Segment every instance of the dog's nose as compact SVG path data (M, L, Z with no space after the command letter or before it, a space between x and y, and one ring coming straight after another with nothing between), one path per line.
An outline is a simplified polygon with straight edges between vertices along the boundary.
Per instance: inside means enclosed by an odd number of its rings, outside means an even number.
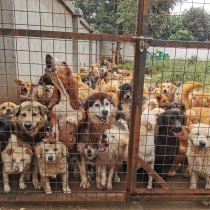
M168 90L164 89L164 93L167 93L167 91Z
M107 138L107 135L106 134L102 134L102 138L105 139Z
M130 95L126 95L126 99L129 99L130 97Z
M200 140L199 143L200 148L201 147L205 147L206 143L205 141Z
M91 152L91 150L87 150L87 153L90 154Z
M54 160L53 159L53 156L49 156L48 159L50 161Z
M32 127L32 123L25 123L24 125L26 129L30 129Z
M27 91L27 88L25 87L22 89L25 91Z
M102 114L105 116L109 115L108 114L108 111L106 110L102 110Z
M53 57L49 54L46 54L46 59L51 59Z
M17 166L14 167L14 172L19 172L19 167Z

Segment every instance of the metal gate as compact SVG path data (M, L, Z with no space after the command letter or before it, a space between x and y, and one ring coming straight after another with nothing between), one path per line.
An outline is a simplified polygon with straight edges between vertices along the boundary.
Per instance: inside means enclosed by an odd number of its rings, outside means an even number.
M117 191L79 190L72 191L71 195L67 195L57 192L50 195L34 191L35 192L30 191L23 193L19 193L19 191L9 194L0 194L0 201L82 201L87 200L91 201L96 200L105 200L109 201L118 200L161 200L165 199L178 200L204 200L209 199L210 190L204 189L172 189L154 170L149 167L147 163L138 156L139 139L140 133L139 133L143 100L144 79L145 73L147 48L150 46L157 47L172 47L176 48L181 47L189 48L210 49L210 42L188 41L173 41L153 39L148 36L148 30L149 12L151 0L138 0L137 5L136 34L135 36L120 35L112 35L88 33L70 32L65 31L63 32L53 30L51 31L39 29L35 30L29 29L20 29L4 27L7 23L2 20L2 28L0 28L0 34L3 38L4 45L5 45L5 39L9 37L47 38L66 40L70 39L74 41L73 45L76 46L74 54L78 54L78 40L83 40L90 43L93 41L107 41L114 42L131 43L135 44L133 82L133 96L130 132L129 150L128 160L126 182L126 190L122 191L121 190ZM137 187L137 164L141 165L147 173L151 175L159 185L161 189L156 188L150 189L141 188ZM3 14L5 8L1 7L1 14ZM1 74L8 76L8 69L7 72ZM78 57L77 59L75 65L78 65ZM4 52L7 47L3 46ZM90 48L88 53L92 54ZM68 2L63 1L68 5ZM76 28L80 26L75 26ZM6 57L5 52L4 55Z

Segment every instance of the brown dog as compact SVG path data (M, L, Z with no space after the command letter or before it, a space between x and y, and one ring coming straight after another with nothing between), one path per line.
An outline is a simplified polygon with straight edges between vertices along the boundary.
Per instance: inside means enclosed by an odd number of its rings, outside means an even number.
M22 97L23 96L30 97L31 94L34 86L36 86L35 84L28 81L23 81L16 79L15 81L20 87Z
M14 110L17 105L11 102L6 102L0 105L0 117L3 117L9 119L14 115Z

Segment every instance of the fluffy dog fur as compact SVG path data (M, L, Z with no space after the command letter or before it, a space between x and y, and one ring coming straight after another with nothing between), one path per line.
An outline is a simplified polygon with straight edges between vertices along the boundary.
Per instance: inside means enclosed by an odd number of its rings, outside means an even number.
M5 117L3 118L11 119L11 118L14 114L14 109L17 105L11 102L6 102L0 105L0 117Z
M87 117L85 122L83 125L79 127L79 134L78 141L81 143L85 143L96 144L99 142L101 134L108 128L110 127L115 120L116 110L115 105L112 99L112 97L105 93L99 92L90 96L87 100L85 104L85 110L87 114ZM78 165L80 170L81 182L80 187L84 188L88 188L90 187L90 183L88 181L88 177L87 177L85 156L81 155L77 160Z
M107 84L105 83L104 79L98 79L98 81L96 83L95 89L99 91L103 90L105 85Z
M85 76L81 78L82 82L84 83L90 87L94 89L95 87L95 78L94 80L92 76Z
M155 171L162 176L165 180L167 179L167 175L170 168L173 163L174 159L177 155L179 151L180 141L180 139L178 135L182 130L182 126L186 124L187 118L182 111L174 110L167 110L159 116L157 120L159 127L158 135L156 136L155 143Z
M169 102L172 102L174 98L175 85L172 84L174 83L167 82L166 83L162 83L160 89L161 87L161 93L165 95L166 96L167 96Z
M199 177L199 176L203 176L205 178L206 182L205 189L210 189L210 181L209 183L210 177L210 126L206 124L194 124L189 126L189 129L186 130L189 132L188 137L188 141L189 145L187 149L187 154L189 165L189 169L191 178L190 185L190 189L197 189L197 184ZM203 201L202 203L206 205L210 205L210 201Z
M52 193L49 180L49 177L56 178L60 173L62 180L62 189L64 193L71 193L71 191L68 184L68 173L67 152L67 147L61 142L50 143L48 142L44 142L42 143L36 147L35 152L36 155L38 159L39 172L41 176L41 181L43 185L44 189L46 193Z
M30 166L31 158L33 154L31 150L32 149L30 149L26 147L19 147L17 143L17 138L16 136L12 134L11 139L11 141L5 149L1 154L1 158L4 165L3 166L3 176L4 188L4 192L8 193L11 189L9 185L9 174L21 174L19 181L19 185L20 189L24 189L26 188L25 181L26 177L30 177L29 174L29 170Z

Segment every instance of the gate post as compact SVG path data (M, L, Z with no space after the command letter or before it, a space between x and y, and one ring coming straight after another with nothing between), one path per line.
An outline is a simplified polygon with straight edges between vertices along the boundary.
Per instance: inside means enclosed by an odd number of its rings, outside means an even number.
M136 194L136 181L137 171L138 151L140 131L141 114L142 108L143 93L144 83L145 65L146 61L146 49L145 47L146 43L143 36L146 36L148 33L148 19L151 0L138 0L137 8L138 10L136 26L136 37L134 37L136 41L135 44L134 70L133 79L133 84L132 107L130 134L128 154L128 160L127 171L126 190L128 194Z

